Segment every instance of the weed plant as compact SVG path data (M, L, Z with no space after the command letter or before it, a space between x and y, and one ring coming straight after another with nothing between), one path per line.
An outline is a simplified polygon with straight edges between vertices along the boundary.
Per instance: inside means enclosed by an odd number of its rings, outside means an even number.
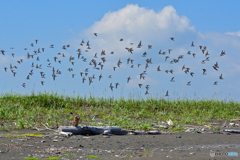
M71 125L74 116L78 114L81 118L81 122L80 125L86 125L103 126L107 125L114 126L119 126L126 129L149 130L153 128L152 124L171 119L175 125L172 129L179 130L183 129L182 125L187 124L197 124L202 125L208 122L218 121L222 121L239 118L240 116L240 103L232 101L204 100L168 100L163 98L131 99L118 98L120 99L97 97L81 97L79 96L75 97L64 96L51 93L43 93L35 94L34 91L31 95L9 94L1 95L0 100L0 130L6 130L7 124L14 124L16 128L28 128L37 127L42 123L50 127L57 127L61 125Z

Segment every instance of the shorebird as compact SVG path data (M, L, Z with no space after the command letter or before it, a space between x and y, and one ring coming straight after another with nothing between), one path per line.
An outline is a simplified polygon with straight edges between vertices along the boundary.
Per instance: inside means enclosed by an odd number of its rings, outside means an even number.
M173 37L169 38L173 41L174 41L174 38Z
M96 36L97 36L97 33L92 33Z
M185 63L182 68L183 71L185 68Z
M170 81L173 82L174 82L174 77L172 77Z
M102 74L100 74L99 78L99 82L101 80L102 76Z
M80 116L78 115L77 114L74 118L73 123L72 121L72 126L77 127L80 120Z
M140 41L137 47L137 48L141 48L142 44L141 45L141 41Z
M219 79L223 79L222 74L219 76Z
M165 57L165 61L169 58L171 57L167 56Z
M146 90L145 95L149 94L148 90Z
M224 56L225 55L225 51L222 50L220 56Z
M147 53L145 51L142 56L142 57L146 57Z
M194 47L194 41L192 41L191 47Z
M93 80L92 82L93 77L88 77L89 79L89 85L93 82Z
M206 58L209 54L208 51L206 51L205 56Z
M206 75L206 69L202 69L203 71L203 75Z
M148 90L149 89L149 85L147 85L144 87Z
M193 74L195 73L191 72L190 73L190 74L193 78Z
M24 82L22 85L25 89L26 86Z
M110 87L113 92L113 90L114 86L112 86L112 82L109 87Z
M165 95L165 96L169 96L168 91L167 91Z
M44 81L41 81L41 84L44 85Z
M212 84L217 85L218 81L216 81Z
M118 83L115 83L116 87L117 90L117 86L121 84Z
M192 85L190 84L191 82L190 80L187 84L188 86Z
M89 40L86 45L86 46L90 47Z
M126 47L125 49L129 50L127 51L131 53L133 52L133 48L130 48Z
M1 50L0 51L1 51L4 56L6 51L2 50Z
M85 77L86 76L83 76L82 81L83 84L86 79L85 78Z
M53 79L55 82L55 77L58 77L54 74L52 74Z
M217 67L215 65L213 66L212 67L217 71L218 71Z
M170 55L170 53L172 50L173 49L168 49L169 53Z
M142 84L138 84L141 89Z
M157 67L157 71L162 71L160 69L160 65Z
M130 78L131 79L130 75L127 79L127 83L129 83Z

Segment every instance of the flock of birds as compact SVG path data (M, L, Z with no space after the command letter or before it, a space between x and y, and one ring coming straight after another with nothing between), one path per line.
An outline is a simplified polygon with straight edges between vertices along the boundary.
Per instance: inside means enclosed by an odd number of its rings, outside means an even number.
M48 64L47 67L51 68L52 72L51 76L54 81L62 72L60 69L57 69L52 66L52 63L57 63L61 64L62 61L58 58L67 56L63 53L58 52L56 56L49 58L46 60ZM100 54L100 61L98 58L99 54L95 53L93 57L89 62L89 65L93 67L93 69L99 70L103 70L106 59L106 53L103 49ZM83 56L81 47L86 46L84 47L85 52L89 52L91 49L89 41L85 42L83 39L80 44L80 48L77 49L77 59L81 59L83 62L87 62L87 58ZM83 83L88 80L88 84L91 85L96 78L94 73L91 77L89 74L89 68L87 68L83 71L78 73L81 77ZM39 54L45 52L46 48L39 48L35 49L31 55L28 51L28 47L23 49L27 51L27 59L36 59L36 61L40 61L40 57ZM139 75L141 79L145 80L147 72L147 69L152 62L152 58L147 58L144 69ZM205 59L200 63L204 64L207 61L209 61L209 54L206 46L199 45L200 52L205 55ZM17 66L10 63L10 67L3 67L4 71L7 72L10 70L15 78L16 73L17 68L18 70ZM165 62L169 61L172 49L168 49L167 52L160 50L157 54L165 56ZM144 64L137 63L139 64L134 64L134 60L130 58L126 58L126 63L131 65L130 68L135 66L139 67ZM189 74L193 77L194 73L184 64L182 67L182 71ZM169 63L173 64L178 62L185 56L180 54L177 58L173 58ZM125 47L126 51L132 54L134 53L133 43L129 43L131 47ZM34 62L31 62L32 65L30 67L42 70L42 64L34 64ZM120 84L118 82L114 84L110 82L109 88L113 91L114 87L117 89ZM123 62L119 59L116 65L117 66L113 66L113 71L114 71L121 66ZM31 69L27 76L26 75L26 80L30 80L30 78L34 73L34 69ZM73 66L76 58L70 55L69 61ZM218 71L219 67L218 62L217 62L212 66L214 70ZM61 46L63 51L67 50L70 46L69 44ZM145 95L149 94L149 88L150 84L148 84L144 87L146 88ZM43 80L45 77L46 73L40 70L40 75ZM38 40L36 38L35 42L30 44L31 48L38 44ZM196 54L189 51L185 54L192 55L195 59ZM141 39L136 48L140 48L143 47ZM104 76L101 73L97 78L99 82ZM16 61L19 64L24 63L24 59L20 59ZM5 50L0 50L0 51L4 57L7 54ZM127 84L132 79L130 75L126 79ZM164 72L173 74L174 71L171 69ZM160 64L156 69L157 73L161 71ZM207 71L204 67L202 70L202 74L205 75ZM222 50L219 56L224 56L226 52ZM147 57L147 52L145 51L142 55L142 57ZM170 82L175 82L174 77L170 78ZM222 80L223 78L222 74L220 74L218 79ZM26 82L22 83L22 87L26 88ZM152 45L148 45L147 47L149 50L152 49ZM70 72L74 71L73 68L66 69ZM192 81L188 81L186 85L190 86ZM170 37L170 41L175 41L174 37ZM45 81L41 80L40 83L44 86ZM138 86L142 89L143 84L139 83ZM194 42L192 42L190 47L195 47ZM48 47L51 49L55 47L53 44ZM98 33L93 33L96 38L98 37ZM72 73L72 78L74 78L76 74ZM165 96L169 96L167 89ZM107 78L112 78L112 75L108 75ZM216 81L212 84L217 85L218 81ZM16 55L12 52L11 55L13 57ZM122 38L118 41L125 41ZM13 46L9 49L14 50ZM110 54L114 54L113 50Z

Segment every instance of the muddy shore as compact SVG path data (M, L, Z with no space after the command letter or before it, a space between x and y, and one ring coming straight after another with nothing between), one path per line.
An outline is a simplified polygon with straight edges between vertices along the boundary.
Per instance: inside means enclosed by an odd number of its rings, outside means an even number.
M21 129L23 130L4 131L0 131L0 159L8 160L9 159L20 160L28 158L44 159L56 157L64 159L90 159L90 156L98 156L98 159L185 159L239 159L239 156L226 156L226 152L236 152L240 154L240 134L232 133L228 134L220 132L216 132L211 134L201 133L196 132L192 133L181 132L175 133L167 133L155 135L129 135L129 134L120 136L114 135L110 136L98 135L75 135L68 137L63 136L51 131L41 131L41 132L33 130ZM216 155L213 157L210 156L210 151L213 151L217 154L225 154L223 155Z

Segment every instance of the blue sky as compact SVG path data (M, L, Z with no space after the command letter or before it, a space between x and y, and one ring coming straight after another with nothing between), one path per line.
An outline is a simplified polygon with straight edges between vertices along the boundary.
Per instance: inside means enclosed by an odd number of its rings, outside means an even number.
M122 96L128 98L165 97L166 91L170 92L168 99L186 98L191 99L202 99L239 100L240 94L239 90L240 86L238 80L240 76L240 42L239 1L172 1L123 1L65 1L61 0L43 1L0 1L0 18L1 22L0 29L0 50L5 50L5 56L0 53L0 86L2 93L11 92L23 93L40 92L51 92L68 95L95 96L109 96L117 98ZM95 59L97 63L102 62L101 57L105 57L106 61L102 70L93 69L93 65L89 65L91 60ZM151 58L153 63L146 69L145 80L141 79L139 74L145 71L146 60ZM39 48L45 48L45 52L37 53L33 58L27 59L27 53L32 54ZM80 72L84 72L89 67L86 83L82 83ZM54 82L52 76L52 67L60 70L63 74L58 74ZM205 54L208 50L209 55L205 56L200 49L199 45L206 46ZM94 73L96 78L90 86L88 83L88 77L92 77ZM176 63L170 63L173 59L177 59L180 54L184 57ZM77 58L77 49L81 49L82 59ZM18 67L13 69L16 73L15 78L10 69L10 65ZM183 65L190 68L190 72L186 73L182 69ZM33 74L29 80L25 79L33 68ZM145 85L149 85L149 94L145 95ZM42 64L42 70L31 66L34 61L34 66ZM127 64L127 58L134 59L133 64ZM74 66L69 61L70 55L74 57ZM212 66L218 62L219 67L217 72ZM61 60L61 64L54 62L54 56ZM133 54L127 51L126 47L134 49ZM70 44L70 47L65 50L61 46ZM86 44L89 40L91 50L86 48ZM122 63L120 67L116 66L120 58ZM201 74L203 68L207 70L206 75ZM40 72L44 72L46 78L41 78ZM102 49L106 52L106 56L101 56ZM208 57L210 58L204 64L200 63ZM109 86L111 82L114 86L112 92ZM142 48L136 48L141 40ZM160 50L167 55L158 55ZM226 55L220 56L221 51L225 51ZM173 74L164 71L173 69ZM101 73L103 77L100 82L98 78ZM146 57L141 57L144 52L148 53ZM79 45L84 38L84 46ZM19 59L23 59L23 63L17 63ZM72 72L68 72L67 68L73 68ZM116 90L115 86L116 82L120 84ZM191 80L191 86L185 85ZM160 64L161 71L156 70ZM152 45L152 49L148 49L148 45ZM127 83L129 75L132 79ZM169 37L175 37L174 42ZM168 55L168 49L173 50ZM66 57L57 54L64 53ZM93 58L96 52L98 58ZM169 81L174 77L175 82ZM143 84L142 89L137 85ZM186 54L190 50L192 55ZM3 68L7 66L7 73ZM223 80L218 78L222 74ZM192 40L195 46L191 47ZM171 57L165 61L166 56ZM95 31L99 36L94 36ZM54 48L49 47L54 43ZM40 85L43 80L45 85ZM21 87L24 82L26 87ZM38 44L34 43L38 38ZM29 46L32 42L35 46ZM193 72L193 78L189 73ZM119 41L122 37L124 41ZM195 59L192 54L196 54ZM86 62L82 61L86 57ZM141 64L138 69L137 64ZM117 67L114 72L113 67ZM72 79L72 74L76 75ZM107 77L112 74L112 78ZM217 85L212 84L217 81ZM50 62L46 61L49 57ZM13 52L15 56L11 57ZM46 66L51 63L50 67Z

